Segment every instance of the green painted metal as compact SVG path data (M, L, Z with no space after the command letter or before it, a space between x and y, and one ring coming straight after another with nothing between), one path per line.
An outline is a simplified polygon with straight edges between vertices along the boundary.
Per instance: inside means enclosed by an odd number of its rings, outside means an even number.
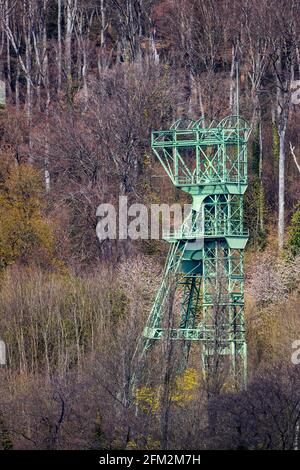
M144 353L155 341L164 338L167 332L170 339L182 341L183 361L187 364L191 342L201 341L202 366L207 377L214 373L216 361L228 364L228 373L238 388L246 386L247 354L244 317L244 272L243 267L244 251L248 238L243 221L243 195L247 187L247 144L249 129L247 123L238 116L229 116L217 124L213 123L208 127L203 127L203 121L177 121L169 130L152 132L152 148L172 182L176 187L190 194L193 200L191 213L180 229L173 229L162 236L171 244L160 287L158 291L144 331ZM177 318L175 314L171 324L166 325L164 318L176 291L181 295L181 310Z

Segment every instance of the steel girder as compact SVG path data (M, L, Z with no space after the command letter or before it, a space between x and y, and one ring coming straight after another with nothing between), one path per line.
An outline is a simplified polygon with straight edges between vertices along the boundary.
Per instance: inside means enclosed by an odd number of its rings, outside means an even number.
M189 217L193 222L185 221L180 229L174 229L164 234L164 239L171 243L161 283L143 333L144 340L143 353L154 343L167 335L169 339L182 341L183 362L187 364L191 342L196 341L201 342L202 365L205 376L208 378L215 373L216 357L219 364L227 363L229 379L239 388L246 387L247 355L244 315L244 250L248 237L243 221L243 195L247 186L247 151L248 127L244 120L236 116L230 116L219 123L206 127L201 127L201 121L191 121L183 128L179 120L168 131L152 132L152 148L175 186L188 193L193 197L193 209ZM179 313L174 312L171 324L164 322L166 311L170 311L170 302L174 303L174 295L177 291L182 300Z

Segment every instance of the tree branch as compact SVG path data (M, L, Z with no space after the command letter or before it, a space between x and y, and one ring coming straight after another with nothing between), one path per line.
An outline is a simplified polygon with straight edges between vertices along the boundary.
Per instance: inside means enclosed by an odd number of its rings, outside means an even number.
M292 145L290 141L290 148L291 154L294 160L296 166L300 174L300 164L298 162L294 152L295 147L293 146Z

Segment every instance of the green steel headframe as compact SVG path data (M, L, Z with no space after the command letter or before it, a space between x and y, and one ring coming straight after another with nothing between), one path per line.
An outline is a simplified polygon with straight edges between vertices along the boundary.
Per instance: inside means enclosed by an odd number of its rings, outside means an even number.
M173 184L193 197L192 210L180 229L171 229L168 233L164 233L164 239L171 243L161 283L143 333L143 354L158 340L164 338L167 328L169 339L182 341L183 361L187 365L191 342L201 341L202 369L208 380L216 372L217 365L224 369L237 388L245 388L247 371L247 354L244 315L244 274L243 265L244 251L248 238L248 232L244 229L243 214L243 195L247 187L247 143L249 131L247 123L240 116L228 116L219 123L204 127L203 121L179 120L168 130L152 132L152 148ZM177 290L181 298L181 307L178 315L175 311L171 327L166 325L164 319L168 306L171 286Z

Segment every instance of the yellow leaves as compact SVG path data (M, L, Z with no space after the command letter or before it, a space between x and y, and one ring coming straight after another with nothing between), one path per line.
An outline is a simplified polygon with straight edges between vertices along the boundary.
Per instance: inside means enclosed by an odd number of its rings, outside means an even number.
M135 398L137 402L141 407L141 409L145 412L151 411L154 412L158 411L159 407L159 390L157 387L153 388L147 387L144 386L139 389L137 389L135 394Z
M140 435L142 436L137 436L133 441L133 439L129 441L126 447L126 450L137 450L141 449L141 445L144 450L157 450L161 448L161 444L160 441L154 439L150 436L144 436ZM146 440L146 445L145 443Z
M5 267L11 264L19 258L23 260L27 260L31 257L47 262L51 259L54 245L54 238L53 231L49 223L42 215L42 187L38 172L28 165L19 165L21 166L11 167L6 179L2 182L0 190L0 269Z
M133 441L135 440L130 440L127 445L126 448L126 450L138 450L138 446L137 442Z
M42 186L39 174L35 169L28 165L21 165L13 168L4 184L4 188L7 204L16 207L28 216L36 215L34 213L42 208Z
M151 156L147 153L144 154L143 163L143 167L146 168L150 166L151 162Z
M176 384L174 392L171 395L171 401L176 403L179 405L183 405L187 402L193 400L195 394L195 390L198 384L198 379L196 371L190 368L186 369L184 373L176 378Z
M179 406L184 406L188 402L194 399L197 387L200 384L196 370L190 368L185 370L183 374L178 375L175 379L170 395L170 401ZM153 388L144 386L136 390L135 397L136 401L144 412L157 412L160 407L160 402L161 386L153 387Z
M12 166L13 156L13 151L10 147L10 146L6 145L3 143L1 143L0 156L0 192L1 190L2 183L5 182L10 172Z

